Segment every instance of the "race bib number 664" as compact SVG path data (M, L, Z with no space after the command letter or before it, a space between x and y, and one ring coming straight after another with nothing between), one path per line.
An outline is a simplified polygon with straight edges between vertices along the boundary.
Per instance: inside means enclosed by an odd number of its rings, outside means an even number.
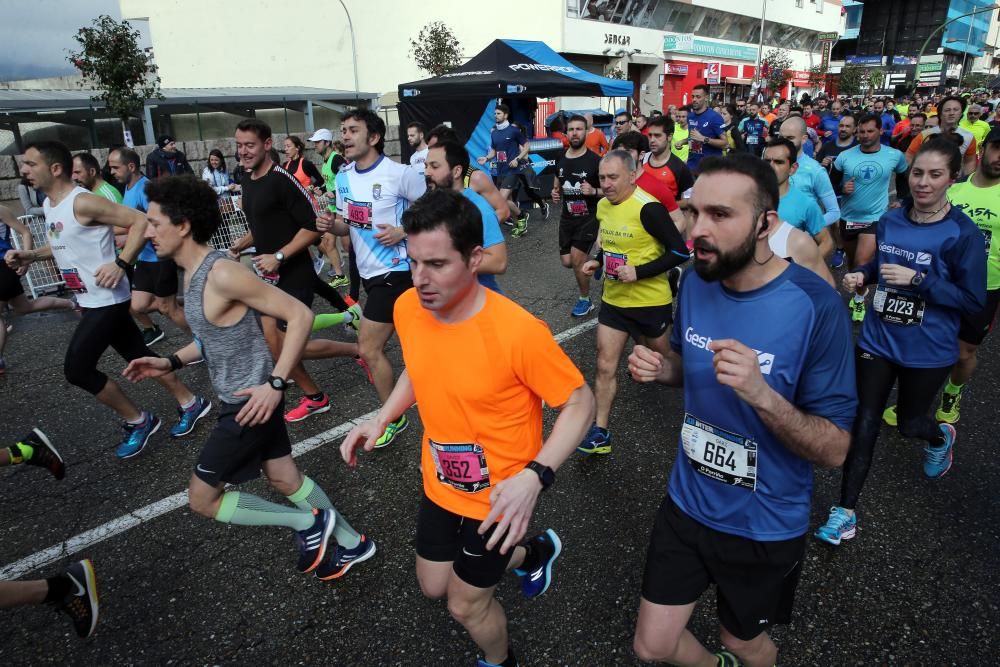
M757 475L757 443L749 438L720 428L698 419L690 414L685 414L681 435L683 449L691 465L698 473L727 485L743 487L751 491L755 490Z

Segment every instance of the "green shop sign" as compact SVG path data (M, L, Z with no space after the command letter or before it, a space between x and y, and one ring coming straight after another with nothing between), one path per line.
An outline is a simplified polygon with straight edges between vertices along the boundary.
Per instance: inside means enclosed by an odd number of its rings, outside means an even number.
M918 69L921 72L928 72L941 71L943 63L939 62L933 63L923 63L919 64Z
M722 44L696 38L691 34L681 34L671 33L664 36L663 51L693 54L703 56L752 61L756 60L758 51L756 47Z

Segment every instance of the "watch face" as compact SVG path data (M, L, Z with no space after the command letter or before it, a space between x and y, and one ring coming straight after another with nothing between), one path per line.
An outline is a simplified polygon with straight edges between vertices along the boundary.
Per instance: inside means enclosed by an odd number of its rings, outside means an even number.
M270 385L274 388L280 390L284 387L284 382L279 378L274 377L270 381Z

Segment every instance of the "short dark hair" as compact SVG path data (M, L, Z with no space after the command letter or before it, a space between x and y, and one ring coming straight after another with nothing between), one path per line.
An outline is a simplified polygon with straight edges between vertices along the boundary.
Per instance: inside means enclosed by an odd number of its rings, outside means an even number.
M963 114L966 109L967 105L965 98L955 95L950 95L940 99L937 105L938 113L940 114L946 102L953 101L957 101L961 106L961 110Z
M135 165L137 172L141 170L142 164L141 158L136 151L126 147L120 147L111 152L117 152L120 160L126 167L130 164Z
M35 149L41 156L47 165L51 166L57 164L61 166L65 177L69 179L72 171L72 155L68 148L60 142L54 141L38 141L29 143L25 148L25 152L30 149Z
M640 153L649 152L650 148L648 137L637 131L630 131L616 136L612 144L612 150L620 149L629 150L635 150Z
M508 105L503 103L496 104L496 110L498 110L509 116L510 112L510 109Z
M882 120L879 114L870 113L866 113L861 115L857 122L858 126L867 123L874 122L877 128L882 129Z
M954 132L933 134L927 141L923 142L917 151L912 164L915 165L920 156L926 153L936 153L943 156L947 159L952 178L957 179L961 175L962 163L962 154L960 148L964 140L961 135Z
M378 154L383 154L385 145L386 125L382 118L372 110L365 108L354 108L342 116L342 123L348 120L355 120L364 123L367 131L369 135L376 134L380 137L374 148Z
M426 126L422 123L418 121L413 121L406 126L406 129L416 129L420 133L426 135Z
M661 115L650 119L648 125L650 128L655 127L661 128L668 137L673 134L675 130L675 124L668 114L663 114Z
M632 115L627 111L622 111L615 114L614 118L624 117L630 121L632 120Z
M925 113L921 112L917 112L910 117L911 120L915 118L921 118L926 121L927 120L927 116Z
M165 176L148 183L145 188L145 192L150 202L156 202L173 225L177 226L186 220L191 226L192 237L196 243L205 244L210 240L221 223L221 216L216 193L206 182L191 174Z
M773 135L768 141L765 148L778 147L784 147L788 152L790 166L797 163L797 149L792 141L780 135Z
M431 149L443 149L446 161L450 170L457 166L461 166L463 174L467 171L470 164L469 156L464 146L456 141L451 140L438 141Z
M272 131L270 126L266 123L256 118L245 118L238 123L236 127L236 131L247 132L253 132L262 142L272 138Z
M730 173L743 175L749 177L753 181L756 191L754 204L755 208L754 218L768 211L776 211L780 197L777 182L777 178L772 168L762 160L750 154L744 153L737 153L727 157L717 157L713 156L703 159L699 165L699 178L712 173Z
M444 124L440 124L432 128L429 133L425 135L425 138L429 143L432 138L436 138L438 143L446 141L452 141L461 142L458 134L453 128Z
M479 210L468 198L457 192L437 188L428 191L410 206L401 216L401 221L404 231L409 235L432 231L442 227L446 229L454 247L467 263L475 248L483 246L483 221Z
M85 170L93 170L99 174L101 171L101 167L99 162L94 155L88 152L83 152L73 155L74 159L79 159Z
M706 96L710 96L710 87L706 84L698 84L693 87L692 91L693 90L699 90L699 89L703 90Z
M568 129L569 123L576 122L582 122L586 130L587 122L585 117L579 114L572 114L566 121L566 128Z

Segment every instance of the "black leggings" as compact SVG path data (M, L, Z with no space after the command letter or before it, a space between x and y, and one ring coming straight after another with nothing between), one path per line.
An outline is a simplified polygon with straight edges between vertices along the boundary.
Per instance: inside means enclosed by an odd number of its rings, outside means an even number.
M84 309L81 320L73 334L66 352L64 363L64 373L68 382L95 395L102 391L108 380L107 376L96 368L100 359L109 346L113 347L124 360L131 361L137 358L149 356L154 357L158 356L145 345L142 334L130 315L130 300L111 306Z
M897 403L896 409L899 434L905 437L923 439L931 446L939 446L944 443L944 437L936 421L928 414L939 389L949 374L951 366L936 368L908 368L856 348L855 353L857 389L859 404L852 431L851 444L843 470L840 506L851 510L855 508L870 468L875 445L881 425L881 418L893 385L898 382Z
M352 242L351 248L348 253L349 275L350 282L349 289L349 295L356 303L360 297L361 279L358 267L353 244Z
M337 290L325 282L317 275L314 282L313 288L314 294L326 300L336 309L342 312L347 310L349 306Z

